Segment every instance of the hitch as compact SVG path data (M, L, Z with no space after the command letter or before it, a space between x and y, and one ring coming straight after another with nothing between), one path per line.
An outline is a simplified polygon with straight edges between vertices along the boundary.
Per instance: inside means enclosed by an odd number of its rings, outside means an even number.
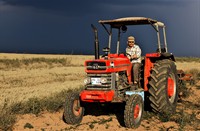
M179 80L182 84L183 81L190 82L190 85L194 84L194 79L192 74L187 74L182 70L177 70L177 74L179 78Z

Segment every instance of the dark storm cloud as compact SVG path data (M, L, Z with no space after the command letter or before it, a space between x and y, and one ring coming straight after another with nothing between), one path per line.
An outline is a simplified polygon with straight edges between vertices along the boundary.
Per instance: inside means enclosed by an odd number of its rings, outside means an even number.
M17 7L26 7L33 8L37 10L44 10L48 11L45 13L48 13L62 15L69 17L81 17L85 15L94 15L99 16L100 19L102 17L101 16L105 18L113 18L118 17L131 16L145 13L149 14L150 17L154 15L153 13L158 13L160 12L155 12L150 10L156 10L152 8L157 8L159 9L163 7L161 6L174 7L178 7L188 5L192 1L184 0L133 0L84 0L3 0L6 4ZM140 9L140 6L148 6L144 8L146 9Z
M3 0L5 3L14 6L27 6L39 9L49 10L58 11L63 11L66 13L73 15L80 15L80 12L85 13L94 13L93 11L97 12L100 11L104 10L105 6L109 9L109 4L110 6L117 5L124 6L125 9L127 5L128 6L147 5L158 5L173 6L182 5L186 4L187 0L144 0L113 0L115 1L109 0Z
M67 6L71 7L69 6L75 5L80 7L83 6L83 7L88 6L95 4L107 4L114 5L112 4L125 5L129 5L131 3L137 5L143 4L150 5L148 4L156 5L154 4L163 5L167 5L165 4L172 5L176 5L178 2L180 5L180 2L190 2L187 0L152 0L122 0L114 0L116 1L108 0L83 0L85 1L79 0L1 0L9 4L19 6L33 6L39 8L51 8L53 7L54 9L58 8L58 5L62 7Z
M89 6L95 3L92 1L91 1L86 5L85 1L80 3L78 0L69 1L61 0L4 0L5 3L14 6L22 6L34 8L44 10L55 11L59 11L59 13L64 12L69 15L80 15L80 12L88 13L92 10L93 6ZM88 8L85 7L88 5Z
M161 8L162 6L166 6L170 7L175 6L184 6L189 4L189 0L137 0L89 0L2 0L7 4L12 6L21 7L28 7L37 9L42 10L47 10L48 13L55 13L60 15L64 15L70 17L78 17L86 15L94 15L107 16L111 16L110 14L112 14L112 16L116 17L122 16L124 14L130 14L130 11L132 11L134 16L135 11L139 14L142 12L144 12L150 8L154 8L156 7ZM146 9L138 10L138 6L145 6L147 5ZM116 15L116 11L117 11L119 15L115 16Z
M96 26L100 26L97 23L99 19L111 19L120 17L135 16L143 16L148 17L162 21L167 25L167 34L170 51L175 52L175 55L189 55L200 56L200 42L199 35L200 25L199 27L200 19L200 2L197 0L0 0L0 37L1 50L13 52L14 51L36 53L70 53L68 52L80 53L93 54L93 33L89 25L93 22ZM142 34L138 30L135 34L139 43L143 43L143 53L149 51L146 43L148 43L148 37L144 38ZM101 45L106 44L105 31L98 27L99 31ZM188 43L191 43L191 50L188 52ZM145 35L149 35L149 30L145 30ZM126 45L124 43L121 48L124 49ZM123 42L126 36L124 36Z

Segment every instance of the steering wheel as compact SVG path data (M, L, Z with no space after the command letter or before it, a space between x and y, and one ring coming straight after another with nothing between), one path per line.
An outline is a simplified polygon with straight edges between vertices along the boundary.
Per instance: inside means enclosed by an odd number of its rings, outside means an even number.
M131 54L127 53L126 52L126 56L132 57L131 56Z

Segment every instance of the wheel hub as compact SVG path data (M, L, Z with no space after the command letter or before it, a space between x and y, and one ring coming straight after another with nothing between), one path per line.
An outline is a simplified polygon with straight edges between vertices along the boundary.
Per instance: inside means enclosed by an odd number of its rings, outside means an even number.
M169 77L168 80L168 89L167 87L168 91L168 94L169 98L173 96L174 94L174 90L175 92L174 87L174 80L173 79Z
M75 116L79 116L81 114L82 108L81 109L79 100L75 100L73 104L73 112Z
M136 105L134 109L134 119L138 118L140 110L140 109L139 105Z

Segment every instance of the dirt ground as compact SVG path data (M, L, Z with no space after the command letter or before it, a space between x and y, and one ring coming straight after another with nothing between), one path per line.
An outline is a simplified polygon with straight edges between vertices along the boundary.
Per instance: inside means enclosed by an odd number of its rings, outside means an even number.
M64 122L62 118L63 110L59 110L61 111L54 113L44 112L38 116L31 114L22 115L18 116L18 119L16 123L13 128L14 131L29 130L40 130L44 131L55 130L91 130L102 131L106 130L119 131L127 131L132 130L134 129L129 129L124 127L121 123L122 119L117 117L117 115L111 114L102 113L96 114L89 114L84 116L82 122L78 125L69 125L65 123ZM182 119L177 122L178 121L171 121L163 122L157 117L153 115L149 118L147 119L143 118L141 124L135 131L158 130L165 130L169 131L180 130L200 130L200 95L200 81L199 81L193 86L188 85L186 89L190 92L190 96L186 98L182 98L178 103L177 107L177 111L180 112L180 109L181 110L185 111L181 114ZM193 121L195 122L190 122Z

